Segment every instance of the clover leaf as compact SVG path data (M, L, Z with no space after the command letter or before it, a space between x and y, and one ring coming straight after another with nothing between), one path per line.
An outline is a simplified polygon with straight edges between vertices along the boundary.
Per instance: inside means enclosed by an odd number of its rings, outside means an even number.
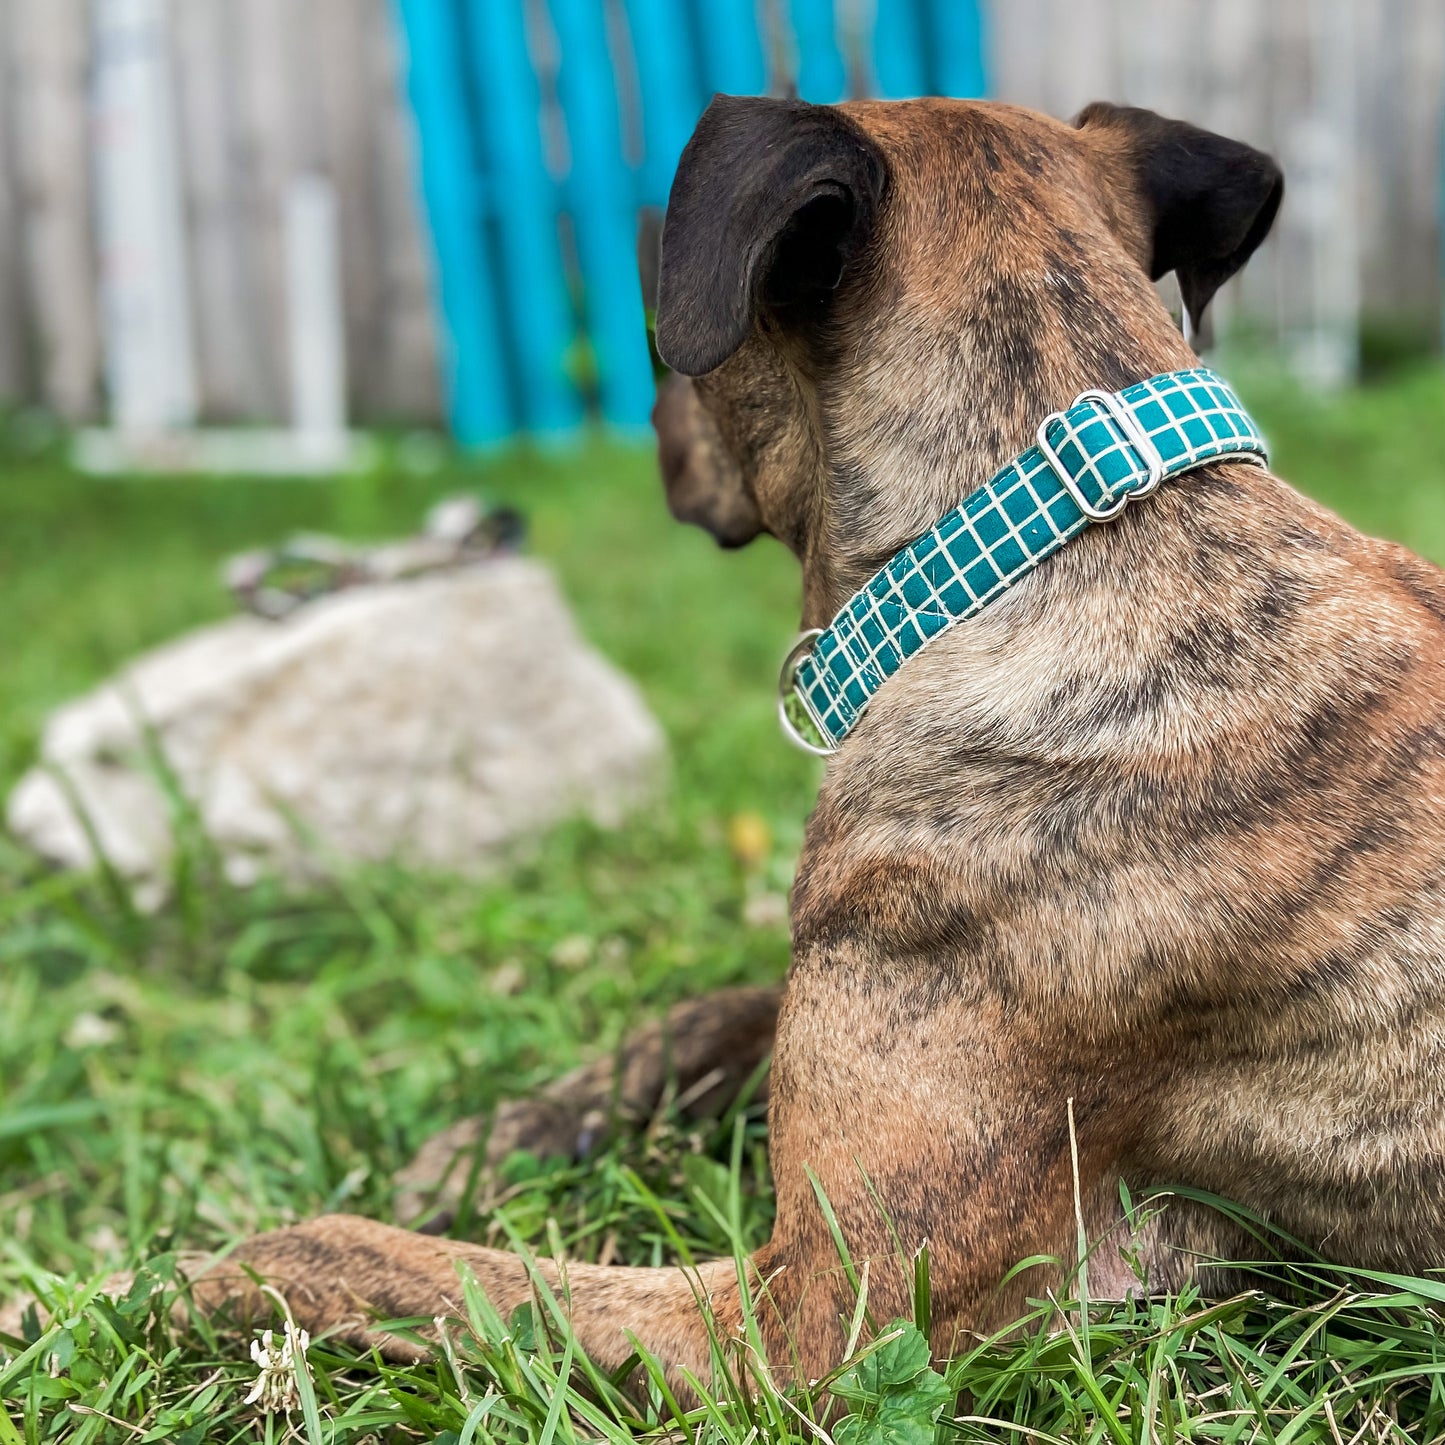
M836 1445L933 1445L937 1422L952 1394L942 1376L930 1368L930 1351L927 1339L913 1324L895 1319L882 1334L883 1342L839 1376L832 1393L849 1402L852 1410L832 1431Z

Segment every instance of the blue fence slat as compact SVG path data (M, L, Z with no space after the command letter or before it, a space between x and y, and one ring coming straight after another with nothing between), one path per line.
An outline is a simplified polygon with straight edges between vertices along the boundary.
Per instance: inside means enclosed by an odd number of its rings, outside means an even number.
M463 85L454 60L461 42L452 6L432 0L397 0L406 39L408 91L421 138L421 184L437 261L439 303L443 321L442 370L452 431L463 444L474 445L497 441L513 432L506 380L506 361L494 299L492 259L482 221L483 199Z
M626 11L639 87L644 147L644 154L638 173L638 199L642 205L665 207L679 155L709 97L697 72L683 10L677 0L626 0Z
M491 442L518 429L562 434L577 428L585 405L568 360L577 354L579 316L597 366L597 390L604 419L631 428L646 419L653 393L636 267L638 208L665 204L679 153L713 91L757 95L769 81L759 0L393 0L411 55L407 81L420 132L421 181L438 263L440 305L445 323L443 364L453 428L463 443ZM983 0L876 0L868 43L873 89L887 98L932 93L966 96L986 94ZM841 0L768 0L793 28L800 94L823 103L843 98L852 77L838 30ZM528 20L549 12L558 44L557 94L570 148L564 175L550 174L544 144L543 86L528 47ZM624 15L632 49L643 154L625 157L608 22ZM581 285L579 306L560 230L570 224Z
M885 98L903 98L925 94L929 90L924 51L924 30L916 0L881 0L876 9L872 47L874 75L879 95Z
M979 0L924 0L927 25L927 46L932 89L944 95L977 99L986 95L984 18Z
M838 43L837 25L838 21L833 0L790 0L790 16L796 44L798 92L803 99L817 103L836 103L844 98L847 90L847 68Z
M540 90L527 43L522 4L470 0L470 62L477 84L485 133L481 147L492 177L492 221L502 262L501 304L507 319L506 336L514 361L513 381L524 428L543 435L571 430L582 421L582 400L565 366L576 332L559 234L558 187L546 168L542 137Z
M645 426L655 397L637 266L637 215L633 180L623 158L617 95L609 56L604 11L596 0L549 0L560 53L557 83L571 150L571 172L566 186L583 283L583 306L596 363L603 418L620 426Z
M708 93L759 94L766 88L767 76L762 40L759 32L756 0L678 0L694 5L695 21L703 49L704 69L703 81Z

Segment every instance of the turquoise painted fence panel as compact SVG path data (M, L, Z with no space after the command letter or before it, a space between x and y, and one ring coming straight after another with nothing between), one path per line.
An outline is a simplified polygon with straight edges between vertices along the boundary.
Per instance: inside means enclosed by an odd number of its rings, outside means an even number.
M559 48L558 93L571 144L571 166L565 189L583 282L582 303L595 371L595 382L603 417L616 425L641 428L647 424L654 395L637 266L638 203L636 182L623 154L619 105L612 66L596 62L609 54L604 9L594 0L549 0Z
M507 396L507 362L501 336L493 262L485 226L481 168L475 149L475 128L467 111L465 76L454 63L462 43L457 13L448 5L429 0L400 0L409 56L408 89L419 130L425 138L420 157L421 184L435 245L442 326L442 370L453 431L467 445L502 439L514 431L517 423Z
M637 172L639 204L664 208L677 161L696 121L698 99L705 91L685 7L672 0L625 0L625 13L637 78L644 152Z
M802 98L819 104L833 104L845 98L848 87L847 65L839 44L838 21L832 0L791 0L789 8L797 60L797 89Z
M408 86L420 137L422 192L434 242L451 426L464 445L488 444L517 433L567 436L591 417L628 430L644 425L653 398L653 381L638 281L637 238L640 213L663 207L681 149L712 93L757 94L769 88L819 102L839 101L860 84L883 96L985 94L984 36L978 0L877 0L869 33L853 36L840 27L840 17L868 9L830 0L455 0L394 0L409 59ZM760 27L764 14L784 30L770 35Z
M517 427L545 436L574 429L583 417L582 398L567 369L577 330L562 251L555 183L548 171L540 126L541 92L528 45L523 8L515 3L461 7L468 33L468 60L479 101L476 111L483 131L478 144L487 165L493 203L485 222L494 236L502 268L497 289L511 363L511 408Z
M759 13L756 0L689 0L694 8L696 33L701 47L705 101L712 93L757 94L765 90L768 80L762 39L758 26Z
M940 95L977 98L987 95L985 60L987 39L984 29L983 9L979 0L925 0L928 29L928 54L930 62L929 90Z
M878 0L873 42L874 81L880 96L890 99L912 97L928 93L927 31L923 6L916 0Z

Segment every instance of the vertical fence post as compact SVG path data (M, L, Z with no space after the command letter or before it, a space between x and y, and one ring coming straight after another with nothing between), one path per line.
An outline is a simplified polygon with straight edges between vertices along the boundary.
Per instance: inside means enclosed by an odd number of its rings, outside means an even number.
M846 66L838 44L837 17L833 0L790 0L790 17L796 43L798 92L802 98L815 103L835 103L844 98L847 88Z
M644 151L639 177L639 201L645 206L665 207L679 155L708 97L693 64L682 11L676 0L626 0L626 11L639 87Z
M584 288L583 303L589 336L596 355L602 414L607 421L626 427L641 427L647 423L654 395L637 266L636 240L637 210L633 183L622 154L620 119L603 9L595 0L551 0L551 12L559 43L558 92L566 119L572 155L567 188Z
M489 226L500 256L499 303L506 320L504 334L513 367L511 380L525 428L543 435L575 429L583 417L580 395L565 366L576 332L559 235L558 183L548 172L543 144L541 91L527 38L523 0L462 0L470 8L469 51L460 61L471 67L477 99L476 118L483 132L479 144L491 178Z
M7 11L11 26L10 115L16 129L10 151L18 170L18 190L24 210L24 285L28 297L43 402L71 420L93 416L98 389L100 350L93 270L90 132L82 98L90 59L90 7L86 0L12 0Z
M197 407L185 230L175 136L167 17L158 0L93 0L97 180L106 370L116 424L129 432L152 432L194 424Z
M885 98L904 98L925 94L929 88L924 59L924 29L918 0L879 0L875 14L873 37L873 65L878 94Z
M338 221L335 188L329 178L315 172L295 176L287 192L285 232L286 250L288 351L290 366L291 421L300 446L320 456L347 454L346 351Z
M421 180L437 263L437 283L444 324L442 369L453 433L466 446L501 440L513 431L503 349L493 291L493 260L484 227L479 163L468 117L459 58L462 39L451 0L398 0L408 50L408 90L420 133Z
M966 98L981 98L987 93L985 58L986 40L985 23L980 0L924 0L927 25L928 62L932 77L931 89L942 95Z
M758 26L757 0L692 0L702 45L705 70L703 80L708 93L757 94L763 92L767 79L766 64Z
M1284 280L1292 314L1285 340L1291 367L1306 386L1327 392L1355 381L1359 360L1360 265L1358 213L1354 202L1358 139L1356 119L1356 67L1353 0L1322 0L1306 10L1304 38L1309 47L1310 94L1307 112L1291 122L1280 151L1292 188L1292 204L1280 214L1279 240L1294 252Z

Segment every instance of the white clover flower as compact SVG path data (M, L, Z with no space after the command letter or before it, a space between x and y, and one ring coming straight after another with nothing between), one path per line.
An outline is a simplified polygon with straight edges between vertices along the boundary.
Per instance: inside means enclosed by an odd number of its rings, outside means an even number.
M116 1023L92 1011L83 1011L75 1016L64 1036L64 1042L70 1049L81 1050L92 1047L102 1047L115 1041L120 1031Z
M245 1405L258 1405L264 1413L288 1413L297 1406L297 1374L305 1368L305 1356L310 1344L309 1334L288 1319L285 1323L283 1338L278 1342L274 1339L273 1330L267 1329L251 1345L251 1355L260 1373L245 1401Z

